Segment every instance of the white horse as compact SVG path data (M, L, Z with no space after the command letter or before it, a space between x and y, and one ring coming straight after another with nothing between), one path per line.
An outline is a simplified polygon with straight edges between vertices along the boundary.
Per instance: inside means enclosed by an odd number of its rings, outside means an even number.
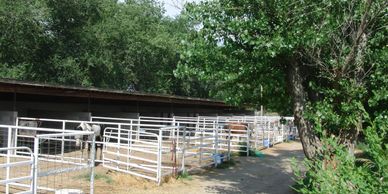
M91 125L85 122L81 122L79 126L75 129L79 130L93 132L95 135L95 141L103 142L103 131L101 126L99 125L93 124ZM88 156L90 155L90 151L91 147L92 136L87 136L87 138L83 138L84 136L79 135L75 137L76 141L76 146L80 146L81 144L81 140L85 141L83 142L87 141L88 145ZM96 142L95 147L95 155L97 155L97 145L100 145L100 160L102 160L102 145L101 143L97 144Z
M19 126L32 127L36 128L40 126L41 124L41 122L39 121L32 121L20 120L18 124ZM35 137L33 136L37 135L37 130L20 129L18 129L18 134L28 136Z

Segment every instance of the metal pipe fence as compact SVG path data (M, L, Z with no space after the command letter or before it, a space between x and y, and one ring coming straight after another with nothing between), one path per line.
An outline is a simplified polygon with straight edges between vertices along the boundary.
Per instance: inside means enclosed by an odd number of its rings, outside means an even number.
M31 193L56 192L69 187L78 187L77 189L94 193L94 144L95 136L93 132L78 131L70 130L64 131L55 129L32 127L28 127L4 125L0 125L0 130L7 130L9 135L8 137L7 148L0 148L0 152L6 150L7 154L1 153L0 158L0 167L6 168L6 172L5 176L1 176L0 184L5 184L4 193ZM86 145L86 140L91 140L90 147L91 152L88 154L84 154L84 147L81 145ZM20 147L12 147L12 143L17 145ZM80 145L75 145L79 139ZM83 180L85 177L90 177L86 180Z
M68 145L74 145L77 141L80 131L73 130L82 123L102 126L103 138L98 141L88 138L82 140L85 145L92 146L101 145L100 160L95 160L102 163L103 167L151 180L160 184L165 176L173 175L183 171L188 171L206 166L218 165L222 161L229 160L232 152L248 155L253 151L263 149L282 142L292 136L296 136L297 131L293 124L293 119L288 117L266 116L234 116L226 117L222 116L174 117L170 118L154 117L146 117L142 116L136 119L92 116L89 121L36 118L21 117L17 118L17 125L28 125L33 127L24 127L18 126L10 132L9 147L25 146L31 148L36 155L34 145L43 145L43 149L38 147L37 156L41 161L54 162L59 161L63 164L70 164L74 165L89 164L84 162L91 162L91 158L85 160L79 158L85 158L84 147L75 152L69 150ZM26 150L9 150L11 154L16 155L27 154ZM45 171L47 176L52 172L60 172L50 168ZM99 155L92 148L94 164L94 157ZM71 168L57 167L66 170L75 170ZM21 129L35 129L26 132ZM72 157L70 153L80 154ZM30 137L41 138L37 140ZM46 134L41 136L41 132Z

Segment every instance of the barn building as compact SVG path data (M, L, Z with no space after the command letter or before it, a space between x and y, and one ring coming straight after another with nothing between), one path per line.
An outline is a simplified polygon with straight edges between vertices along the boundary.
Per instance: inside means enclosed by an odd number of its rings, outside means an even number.
M107 116L127 118L136 118L139 116L169 117L173 115L182 116L212 115L251 114L251 112L239 109L236 107L230 106L221 101L207 99L155 94L152 94L95 88L78 87L37 83L5 79L0 79L0 124L15 124L15 117L51 118L58 119L89 120L90 115L97 116Z

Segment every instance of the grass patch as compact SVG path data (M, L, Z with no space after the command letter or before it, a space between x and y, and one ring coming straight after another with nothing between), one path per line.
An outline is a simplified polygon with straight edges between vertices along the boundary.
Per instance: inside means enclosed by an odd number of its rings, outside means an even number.
M95 175L94 179L97 180L102 180L109 184L113 183L114 182L112 178L109 175L100 173L95 173ZM85 181L90 181L90 178L91 174L89 173L84 173L86 174L82 174L76 177L78 179L87 180Z
M232 157L236 157L240 156L240 152L231 152L230 155ZM246 157L246 152L245 155Z
M236 165L236 163L239 163L232 158L230 158L230 160L224 162L216 166L218 167L215 168L220 169L226 169Z
M287 138L282 142L285 143L290 143L294 141L292 140L291 140L288 138Z
M242 157L247 156L246 149L247 149L247 145L246 142L239 142L240 148L239 147L239 152L235 153L232 153L233 156L238 156ZM253 149L249 149L249 156L252 157L258 157L256 155L257 150Z
M177 179L186 180L192 180L192 176L186 171L184 171L178 175L177 178Z
M247 156L246 150L247 148L247 143L245 142L240 142L238 143L240 147L239 148L238 156ZM249 155L251 155L251 150L248 151L250 152Z

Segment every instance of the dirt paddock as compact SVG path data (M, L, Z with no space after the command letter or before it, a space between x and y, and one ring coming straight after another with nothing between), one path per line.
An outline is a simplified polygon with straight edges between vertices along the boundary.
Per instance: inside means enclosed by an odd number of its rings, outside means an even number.
M299 142L286 143L278 144L269 149L263 150L264 156L260 158L256 157L235 157L235 165L224 169L210 169L201 171L186 178L180 179L171 178L158 187L154 182L145 180L121 173L118 173L104 169L100 166L96 168L97 175L95 185L95 191L99 194L117 193L121 194L128 193L162 194L164 193L168 194L181 193L187 194L218 193L228 193L232 194L239 193L294 193L289 186L293 185L291 166L290 162L293 157L300 161L304 158L302 147Z
M293 185L291 166L290 162L293 157L300 161L304 158L302 147L299 142L286 143L278 144L269 149L262 150L264 157L233 157L235 164L223 169L210 168L191 173L188 177L176 179L171 177L164 180L162 186L157 186L156 182L149 181L126 174L112 171L102 167L102 165L96 166L95 189L95 193L100 194L110 194L115 193L122 194L127 193L164 194L187 194L220 193L232 194L239 193L293 193L292 189L288 186ZM57 182L56 185L62 188L70 188L74 185L88 193L88 186L89 180L88 171L81 171L79 172L72 172L64 176L67 180L58 180L48 177L42 178L41 183L46 182ZM0 185L0 193L5 189ZM12 189L10 191L18 191ZM29 171L25 170L26 174ZM5 172L0 174L4 175Z

